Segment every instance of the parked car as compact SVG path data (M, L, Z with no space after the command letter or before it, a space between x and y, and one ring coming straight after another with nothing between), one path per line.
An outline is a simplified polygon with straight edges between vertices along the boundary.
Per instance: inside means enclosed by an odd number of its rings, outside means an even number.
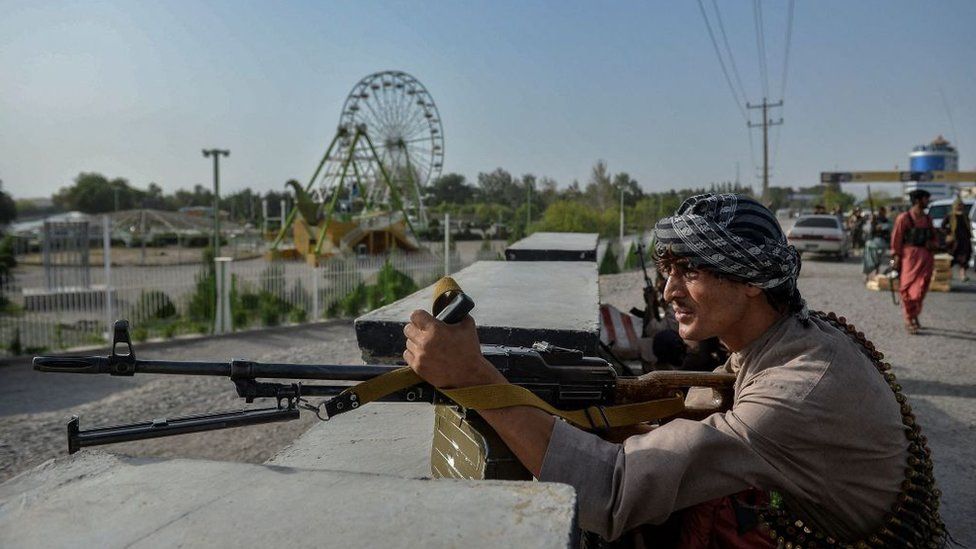
M950 199L942 199L931 201L928 210L928 214L932 217L934 226L937 230L941 228L943 219L951 212L955 198ZM965 210L969 212L971 222L973 213L976 212L976 199L972 198L966 198L962 200L965 206Z
M833 215L824 215L805 215L798 218L787 235L789 243L793 245L801 252L828 254L834 255L840 259L846 258L849 254L851 244L849 236L845 230L840 219Z

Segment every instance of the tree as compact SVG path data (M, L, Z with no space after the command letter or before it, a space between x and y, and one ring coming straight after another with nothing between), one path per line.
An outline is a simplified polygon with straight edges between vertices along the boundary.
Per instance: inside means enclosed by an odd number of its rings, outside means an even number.
M502 204L514 209L525 201L525 187L508 172L498 167L494 172L478 174L478 185L482 195L486 201Z
M475 201L478 197L478 190L475 186L468 184L464 176L456 173L450 173L441 176L434 180L426 190L426 203L431 206L436 206L442 204L467 204Z
M91 214L111 212L116 210L116 202L119 210L141 207L146 192L131 187L126 179L118 178L110 180L98 173L86 173L82 172L76 178L73 185L61 188L53 197L54 203L63 210L75 210Z
M617 192L613 185L612 176L608 169L607 164L604 160L598 160L592 169L590 179L584 191L584 195L587 202L600 210L607 209L616 203Z
M16 203L10 195L0 189L0 226L7 225L17 218L18 212Z
M613 179L613 186L618 194L622 189L624 192L624 200L625 206L632 207L644 196L643 190L636 180L632 179L626 172L618 172Z

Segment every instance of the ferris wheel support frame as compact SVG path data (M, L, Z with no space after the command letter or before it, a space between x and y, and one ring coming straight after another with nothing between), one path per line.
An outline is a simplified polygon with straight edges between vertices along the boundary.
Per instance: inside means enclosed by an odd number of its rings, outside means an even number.
M320 254L325 240L328 225L334 212L338 198L344 187L344 183L350 164L351 164L358 180L359 176L356 164L353 160L359 139L364 139L367 144L375 162L379 169L383 180L390 191L394 208L402 213L409 230L415 237L419 237L404 208L402 199L397 188L393 184L385 168L380 160L375 148L368 134L361 127L357 127L349 146L347 155L343 161L339 182L327 207L324 202L322 207L325 212L325 217L321 226L314 251L316 255ZM337 133L337 138L343 134L341 128ZM293 215L291 215L289 225L293 222Z
M427 229L428 221L425 208L420 191L419 184L416 179L409 155L404 144L400 144L401 149L403 149L405 153L404 155L408 174L410 182L414 190L418 206L418 213L422 228Z
M388 187L395 202L396 209L400 211L404 214L404 219L411 233L419 239L419 236L413 226L405 209L403 200L399 193L399 191L393 183L378 155L371 139L367 131L361 131L362 136L364 137L375 160L385 183Z
M328 146L325 153L309 181L304 189L306 193L310 191L325 164L329 158L333 149L338 141L344 134L344 130L338 130ZM277 236L272 245L272 249L277 249L284 238L287 230L293 224L297 211L297 205L288 213L287 218L282 224Z

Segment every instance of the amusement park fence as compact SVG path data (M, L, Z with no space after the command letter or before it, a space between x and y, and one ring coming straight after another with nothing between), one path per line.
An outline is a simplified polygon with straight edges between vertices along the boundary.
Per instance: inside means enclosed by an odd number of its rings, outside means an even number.
M214 269L206 264L172 266L91 268L87 286L40 288L38 276L16 277L3 286L0 298L0 357L55 351L107 343L111 320L121 318L129 319L134 340L169 338L187 334L213 333L215 312ZM432 253L381 256L334 258L317 267L295 262L270 262L259 259L228 263L231 329L236 330L266 326L311 322L328 318L351 317L383 303L373 299L362 301L355 298L376 283L385 265L410 279L416 289L428 285L444 274L445 262L443 255ZM448 268L453 272L467 266L453 253Z

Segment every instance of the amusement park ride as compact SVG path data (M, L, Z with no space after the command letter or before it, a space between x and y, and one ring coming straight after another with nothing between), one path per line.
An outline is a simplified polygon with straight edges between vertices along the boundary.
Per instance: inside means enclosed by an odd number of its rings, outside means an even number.
M440 117L432 97L423 85L413 77L401 71L385 71L368 75L355 85L344 103L337 131L312 176L304 188L294 182L295 205L282 224L272 246L272 257L303 259L314 266L327 257L347 253L383 253L391 249L415 250L420 247L415 230L426 228L428 220L423 201L423 188L442 173L444 141ZM295 248L283 248L282 244L290 228Z

